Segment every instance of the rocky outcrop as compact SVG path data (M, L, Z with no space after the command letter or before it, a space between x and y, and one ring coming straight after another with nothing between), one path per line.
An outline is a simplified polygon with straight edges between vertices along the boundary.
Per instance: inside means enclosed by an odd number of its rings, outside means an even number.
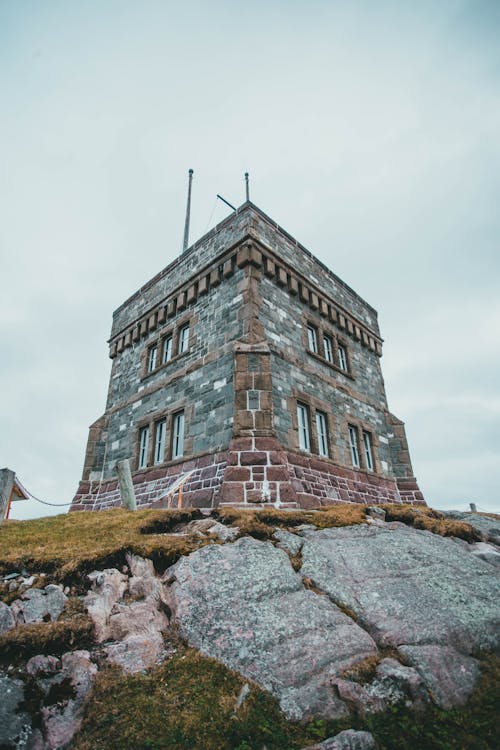
M302 750L376 750L376 746L375 741L371 733L362 731L357 731L350 729L342 732L331 738L329 738L320 743L313 746L309 746Z
M187 533L199 535L203 547L180 559L160 577L151 560L128 554L124 567L96 570L88 575L89 591L80 598L95 626L95 642L86 650L34 655L14 677L12 670L0 673L0 747L45 750L67 747L80 724L86 697L100 668L113 663L131 674L149 669L172 654L174 633L208 656L213 657L276 696L289 719L364 717L402 704L419 710L432 703L446 710L467 702L480 674L479 654L498 648L499 629L498 599L500 592L496 545L491 541L472 544L384 520L378 512L361 525L320 530L312 524L275 530L271 542L246 536L236 539L239 530L208 517L191 523ZM0 602L0 631L10 635L17 627L56 622L68 599L61 586L49 584L43 588L21 588L11 606ZM314 746L314 750L373 749L371 734L349 730ZM27 690L38 697L39 705L35 730L25 707ZM246 683L236 701L238 711L251 691ZM478 553L478 545L490 546L486 555Z
M317 595L304 587L301 577L294 571L286 553L270 544L247 537L229 545L206 547L181 560L168 571L167 581L170 585L171 605L182 636L192 645L229 666L276 695L285 714L294 719L315 715L338 717L347 714L347 709L330 688L330 677L377 652L374 640L326 597Z

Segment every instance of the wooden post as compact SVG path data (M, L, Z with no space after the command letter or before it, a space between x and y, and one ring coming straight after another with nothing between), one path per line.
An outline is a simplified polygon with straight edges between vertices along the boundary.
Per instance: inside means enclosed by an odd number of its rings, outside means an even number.
M477 508L475 503L470 503L470 508L471 512L475 513L477 512Z
M4 520L7 517L13 490L15 478L15 472L7 468L5 468L0 470L0 522Z
M128 459L125 459L117 462L117 469L121 498L123 506L129 510L137 510L137 504L132 479L130 464Z

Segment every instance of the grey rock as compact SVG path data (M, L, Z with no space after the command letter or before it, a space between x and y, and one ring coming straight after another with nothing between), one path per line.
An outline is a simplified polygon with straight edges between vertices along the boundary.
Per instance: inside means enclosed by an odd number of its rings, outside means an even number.
M239 693L235 706L234 711L237 712L244 702L250 693L251 689L249 684L245 683L242 687Z
M132 576L138 577L155 578L155 569L152 560L136 555L129 553L126 556L127 563Z
M484 542L480 542L470 545L470 550L472 554L485 561L497 567L500 567L500 551L497 546Z
M187 524L186 531L201 536L207 535L216 537L219 541L228 542L232 541L238 536L240 529L237 527L226 526L212 518L207 518L203 519L195 520Z
M10 607L3 602L0 602L0 634L4 633L14 628L16 624L16 620L14 615Z
M105 647L105 651L108 661L117 665L129 673L135 673L142 672L160 662L170 653L165 649L163 639L159 633L152 633L143 635L133 634L126 637L121 641L109 644Z
M41 622L48 619L52 621L56 621L60 615L64 608L67 598L64 593L61 586L53 584L49 584L44 589L32 588L23 592L20 599L16 599L11 606L13 612L18 623L30 623Z
M385 521L386 515L386 511L382 508L378 506L368 506L366 509L366 515L378 520Z
M92 590L88 592L84 600L88 613L94 622L96 638L97 642L103 642L109 638L109 620L111 612L114 606L123 596L127 587L127 577L121 573L116 569L107 569L103 571L95 571L88 575L92 585Z
M61 668L61 661L57 657L50 655L37 655L30 658L26 665L25 670L30 676L43 675L49 675L58 672Z
M455 511L443 511L444 516L455 520L460 520L470 524L475 530L479 532L484 540L500 545L500 519L490 516L467 512Z
M5 582L13 580L21 576L21 573L19 572L13 572L4 576L3 577L3 581Z
M5 673L0 673L0 747L26 748L31 734L31 720L27 713L18 710L24 701L24 686L21 680L9 678Z
M278 546L290 555L294 556L298 554L303 544L303 539L294 534L282 529L277 529L272 536L278 541Z
M377 666L375 678L369 683L362 685L352 680L336 677L332 679L332 685L336 688L341 699L352 705L360 715L383 712L390 706L403 702L414 707L424 705L428 700L428 695L421 677L415 669L404 666L392 658L386 658Z
M89 651L81 650L64 654L61 659L61 671L57 677L53 679L53 684L61 682L61 678L68 679L72 689L72 697L68 700L59 702L51 706L46 706L41 709L41 715L45 738L45 750L60 750L67 747L80 727L83 716L83 707L85 698L91 687L98 668L91 662Z
M453 643L458 650L469 653L478 648L490 649L496 646L500 632L498 602L500 582L497 572L491 565L472 556L465 546L431 533L400 525L388 524L383 527L364 525L308 532L302 550L303 565L300 573L308 577L335 602L353 610L362 626L366 628L380 645L388 646Z
M376 744L372 734L367 732L350 729L341 732L334 737L327 739L320 743L313 746L309 746L302 750L376 750Z
M128 568L133 575L130 579L115 569L106 570L102 574L96 571L88 577L94 582L94 589L87 594L85 601L88 611L95 623L98 642L111 641L104 648L107 659L131 673L142 671L161 661L166 653L162 633L168 628L168 620L163 610L167 604L163 586L157 577L151 560L129 554L127 558ZM128 583L129 600L122 599L127 590Z
M442 708L447 709L465 704L469 697L474 687L480 672L478 661L474 658L462 655L451 647L431 646L401 646L399 650L418 671L421 675L435 703Z
M298 719L313 715L339 717L347 713L346 706L334 695L329 678L377 651L373 639L328 599L305 589L299 576L295 573L285 552L268 543L245 537L230 545L207 546L178 561L170 570L172 607L182 635L195 647L241 673L278 697L281 707L288 717Z

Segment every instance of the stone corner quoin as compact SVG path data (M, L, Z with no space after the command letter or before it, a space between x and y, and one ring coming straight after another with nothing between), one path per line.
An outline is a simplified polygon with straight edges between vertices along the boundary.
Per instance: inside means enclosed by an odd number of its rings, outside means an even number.
M112 366L105 412L90 427L82 479L72 503L71 511L107 509L121 504L116 469L118 461L129 458L138 508L192 507L212 508L217 506L307 508L344 502L371 504L386 502L425 504L412 469L403 422L389 412L381 369L382 343L375 310L313 255L249 201L175 259L115 311L109 343ZM181 501L177 489L183 480Z

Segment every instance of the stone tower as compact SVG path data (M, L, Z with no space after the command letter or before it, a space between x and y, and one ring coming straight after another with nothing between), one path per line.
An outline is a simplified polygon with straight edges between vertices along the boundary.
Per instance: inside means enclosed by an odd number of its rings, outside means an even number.
M142 287L114 312L109 352L113 362L105 413L91 426L81 482L72 505L73 511L109 508L120 503L115 467L118 460L129 458L139 507L165 507L170 488L189 473L183 489L183 505L208 508L218 505L308 507L344 502L424 502L413 474L403 423L388 410L380 363L382 344L375 310L307 250L249 200Z

